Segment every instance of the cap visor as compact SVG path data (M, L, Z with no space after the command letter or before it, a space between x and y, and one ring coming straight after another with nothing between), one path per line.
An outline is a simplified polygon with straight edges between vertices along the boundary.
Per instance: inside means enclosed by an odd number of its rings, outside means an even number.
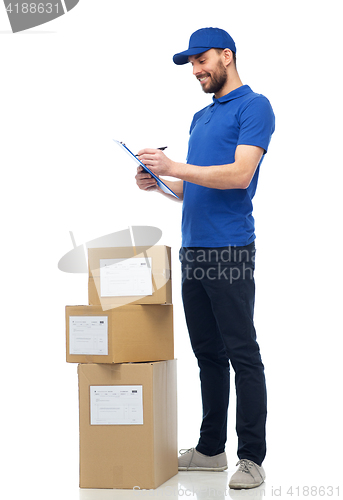
M188 63L188 57L192 55L195 55L200 54L209 50L211 49L207 47L194 47L196 48L189 49L185 51L178 53L173 56L173 62L178 65L182 65Z

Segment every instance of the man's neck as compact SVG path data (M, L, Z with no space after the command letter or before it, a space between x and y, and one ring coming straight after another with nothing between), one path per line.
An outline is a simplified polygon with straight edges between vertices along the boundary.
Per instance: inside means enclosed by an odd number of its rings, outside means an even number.
M217 99L224 96L236 89L242 86L243 84L238 74L236 73L233 77L229 77L227 80L226 84L224 85L220 91L213 95Z

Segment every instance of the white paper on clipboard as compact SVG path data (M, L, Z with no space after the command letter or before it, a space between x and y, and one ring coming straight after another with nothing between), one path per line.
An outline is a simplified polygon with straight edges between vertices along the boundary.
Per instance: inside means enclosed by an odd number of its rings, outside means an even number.
M142 166L146 172L147 172L151 175L156 179L158 185L165 193L170 194L177 198L180 198L167 186L146 166L129 150L125 144L119 141L113 139L115 143L119 145L135 162L138 165Z

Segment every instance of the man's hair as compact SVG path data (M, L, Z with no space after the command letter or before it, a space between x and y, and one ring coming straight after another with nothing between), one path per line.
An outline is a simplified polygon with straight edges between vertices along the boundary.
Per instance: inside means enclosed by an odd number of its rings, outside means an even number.
M232 51L233 57L233 61L236 68L236 53ZM216 52L219 54L221 54L224 49L220 48L215 48Z

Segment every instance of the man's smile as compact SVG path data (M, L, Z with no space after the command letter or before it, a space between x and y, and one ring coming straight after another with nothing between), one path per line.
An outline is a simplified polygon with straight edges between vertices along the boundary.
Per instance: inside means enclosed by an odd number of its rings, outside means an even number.
M210 79L210 75L202 75L204 76L200 76L196 78L198 79L200 83L204 83L209 77Z

